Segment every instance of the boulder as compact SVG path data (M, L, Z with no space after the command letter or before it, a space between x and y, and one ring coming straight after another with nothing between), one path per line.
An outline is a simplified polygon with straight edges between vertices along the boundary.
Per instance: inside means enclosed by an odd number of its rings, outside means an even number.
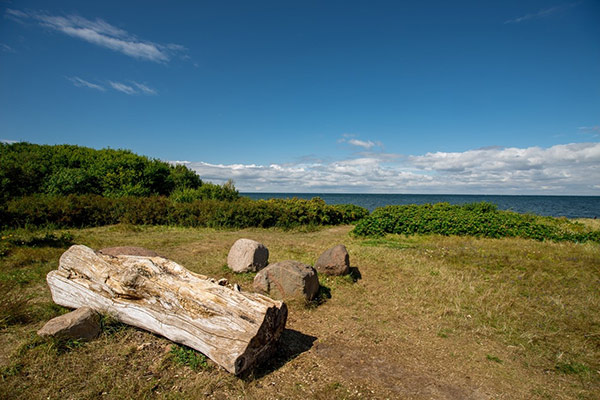
M344 275L350 273L350 268L349 255L345 246L341 244L327 250L320 256L315 264L315 269L320 273L328 275Z
M228 266L235 272L241 273L244 272L255 272L260 270L267 266L269 253L268 249L262 244L256 241L248 239L239 239L234 243L229 252L227 259Z
M101 330L100 320L100 316L96 311L89 307L84 306L73 311L50 320L37 332L39 336L46 337L54 337L64 339L81 339L90 340L98 336Z
M297 261L289 260L279 262L272 264L258 272L254 280L253 286L256 291L266 293L279 298L303 298L307 300L312 300L317 294L319 290L319 284L317 271L312 267Z
M117 247L113 247L105 248L98 250L99 253L116 257L120 255L136 256L151 257L159 257L161 256L157 253L155 251L140 247L128 246L119 246Z

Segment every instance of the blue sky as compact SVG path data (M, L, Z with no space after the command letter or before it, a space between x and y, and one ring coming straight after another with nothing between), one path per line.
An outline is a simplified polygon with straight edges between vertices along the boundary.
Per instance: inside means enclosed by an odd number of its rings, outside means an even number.
M0 1L0 140L55 144L66 143L101 148L125 148L161 160L185 162L205 179L220 182L232 177L241 191L446 193L583 194L600 195L600 3L594 0L569 1L418 1L297 1L141 2L22 1Z

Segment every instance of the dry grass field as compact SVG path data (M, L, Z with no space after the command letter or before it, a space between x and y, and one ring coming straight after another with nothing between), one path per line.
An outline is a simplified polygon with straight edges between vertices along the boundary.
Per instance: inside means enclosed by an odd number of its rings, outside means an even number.
M544 242L520 239L486 239L434 236L387 236L383 238L356 238L349 235L351 226L306 230L247 229L242 231L117 225L100 228L44 232L4 231L0 267L0 399L142 399L146 398L191 399L201 398L236 399L600 399L600 245ZM269 248L271 263L292 258L312 265L321 252L338 243L346 244L354 271L353 277L319 277L323 287L320 300L313 303L289 302L289 320L274 358L243 377L232 376L199 354L171 344L167 339L105 319L103 335L89 343L41 341L35 334L45 321L68 310L53 304L44 279L47 272L56 268L59 256L72 242L96 248L125 245L148 247L198 273L239 283L243 290L252 290L253 274L234 275L225 267L227 252L236 239L243 237L259 240Z

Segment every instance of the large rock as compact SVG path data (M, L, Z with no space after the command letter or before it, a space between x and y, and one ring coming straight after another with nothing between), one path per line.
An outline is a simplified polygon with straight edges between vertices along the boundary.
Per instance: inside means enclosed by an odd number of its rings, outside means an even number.
M320 256L315 264L315 269L320 273L328 275L344 275L350 273L350 268L349 255L345 246L341 244L327 250Z
M248 239L239 239L234 243L229 252L227 259L228 266L235 272L255 272L260 270L267 266L269 253L268 249L262 244L256 241Z
M90 340L98 336L101 330L100 317L98 313L89 307L81 307L76 310L52 319L49 321L37 332L39 336L46 337L54 337L64 339L81 339Z
M119 246L115 247L104 248L97 251L106 255L110 255L115 257L121 255L135 256L152 257L157 257L161 256L157 253L155 251L140 247L128 246Z
M297 261L290 260L279 262L272 264L258 272L254 280L254 289L260 292L267 293L275 297L282 298L303 298L307 300L313 299L317 294L319 290L319 284L317 271L312 267Z

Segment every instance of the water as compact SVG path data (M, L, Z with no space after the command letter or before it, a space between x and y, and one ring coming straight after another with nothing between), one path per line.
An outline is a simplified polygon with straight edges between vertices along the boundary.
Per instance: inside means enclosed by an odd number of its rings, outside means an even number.
M286 198L295 197L305 199L310 199L314 197L320 197L328 204L353 204L364 207L371 211L378 207L389 205L421 204L445 202L452 204L461 204L486 201L497 205L499 209L547 216L575 218L589 218L600 217L600 196L525 196L503 195L451 195L399 194L350 194L304 193L242 193L242 195L255 199Z

